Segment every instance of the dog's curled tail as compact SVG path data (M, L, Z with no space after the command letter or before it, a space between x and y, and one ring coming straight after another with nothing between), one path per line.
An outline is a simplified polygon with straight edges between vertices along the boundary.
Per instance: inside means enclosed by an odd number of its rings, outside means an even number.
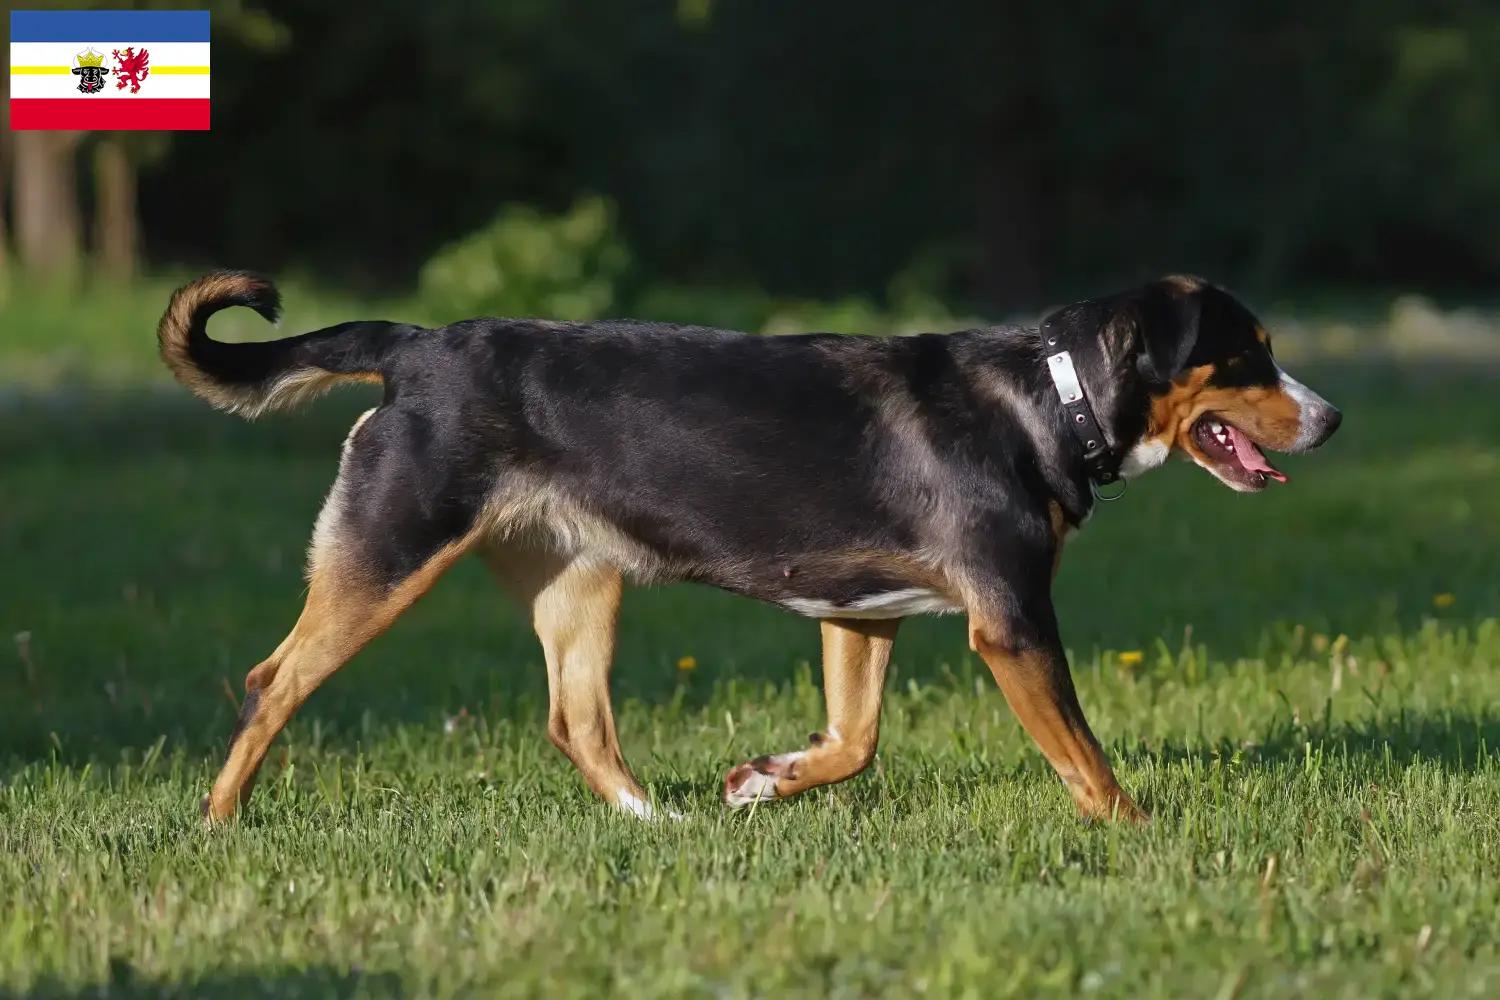
M205 324L214 313L231 306L248 306L273 324L280 319L280 296L271 281L246 271L222 270L210 273L175 291L158 327L158 341L161 358L186 388L215 406L249 418L311 398L344 381L383 382L382 363L396 341L418 328L387 322L354 322L275 341L234 343L211 340Z

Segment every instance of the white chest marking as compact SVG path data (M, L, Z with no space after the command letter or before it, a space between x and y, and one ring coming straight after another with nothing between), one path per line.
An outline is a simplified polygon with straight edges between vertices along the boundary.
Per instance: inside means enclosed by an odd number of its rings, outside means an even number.
M1127 452L1121 464L1120 475L1127 479L1136 477L1163 464L1168 457L1169 447L1167 443L1156 439L1140 441Z

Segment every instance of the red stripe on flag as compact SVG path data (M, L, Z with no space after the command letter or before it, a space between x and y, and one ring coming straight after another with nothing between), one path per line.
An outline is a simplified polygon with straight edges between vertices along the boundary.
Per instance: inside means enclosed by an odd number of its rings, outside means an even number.
M208 130L210 126L210 100L206 98L93 100L82 98L10 98L11 130Z

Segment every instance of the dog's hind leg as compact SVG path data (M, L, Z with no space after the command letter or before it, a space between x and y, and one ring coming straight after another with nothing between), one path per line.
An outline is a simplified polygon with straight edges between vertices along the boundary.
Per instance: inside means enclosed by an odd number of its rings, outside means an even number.
M829 726L824 732L811 734L809 750L758 757L733 769L725 779L724 802L731 807L742 807L755 802L788 797L818 786L843 781L863 771L875 754L886 670L900 619L870 620L830 619L822 621L824 687Z
M356 441L364 420L350 434L338 478L317 522L310 559L308 597L297 623L273 654L251 671L225 763L212 788L202 801L202 812L210 824L229 818L250 796L256 774L271 743L313 691L427 591L440 576L476 542L482 500L450 496L439 520L432 515L433 505L410 485L417 480L413 451L399 447L399 437L388 433Z
M593 791L616 807L646 819L656 813L627 764L619 746L611 705L609 678L614 657L619 609L623 586L621 570L612 565L558 555L544 549L496 544L483 553L498 582L529 614L542 645L549 685L548 738L570 759Z
M436 579L468 549L463 542L444 547L393 588L387 588L363 573L358 565L340 560L317 567L312 574L307 602L294 628L274 653L250 672L246 680L246 694L233 732L227 760L201 807L209 823L226 819L249 798L256 774L271 743L310 694L429 589Z

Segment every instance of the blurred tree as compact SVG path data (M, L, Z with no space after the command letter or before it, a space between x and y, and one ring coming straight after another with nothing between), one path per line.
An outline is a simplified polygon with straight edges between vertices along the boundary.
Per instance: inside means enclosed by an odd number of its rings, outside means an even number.
M140 244L137 197L137 174L141 166L160 161L169 151L172 132L109 132L100 134L94 144L93 175L95 190L94 248L100 272L113 280L126 280L135 275ZM289 42L285 28L264 13L238 0L192 0L191 9L209 9L213 36L256 51L273 51ZM104 2L97 0L92 6L115 8L126 6L136 9L180 9L183 3L158 0L138 0L134 3ZM231 81L226 89L216 83L215 92L234 87ZM65 0L71 6L81 6L70 0Z
M1166 270L1193 270L1259 291L1336 283L1488 286L1500 277L1500 6L1455 0L1372 0L1359 6L1263 0L1022 3L1017 0L951 0L939 9L884 0L430 0L418 6L394 0L264 0L297 43L269 56L236 46L216 56L215 130L174 137L171 151L141 182L150 252L165 259L215 259L274 269L297 267L379 291L413 288L422 264L443 246L480 230L512 201L560 212L586 190L610 197L643 278L672 286L759 287L778 296L884 295L893 274L923 274L924 294L1020 309Z
M93 227L93 245L98 272L108 280L125 281L135 276L140 242L137 206L137 174L141 165L161 158L168 151L170 132L96 132L92 138L92 173L94 184Z
M72 283L80 273L82 240L75 165L87 132L15 132L16 162L13 191L19 258L27 270L41 280L66 286ZM93 242L102 273L117 279L134 275L139 244L136 193L139 164L165 155L172 133L102 133L91 145L94 153L91 173L95 188ZM284 30L262 12L246 6L241 0L192 0L191 9L209 9L214 32L238 44L261 49L273 48L284 40ZM168 0L42 0L32 5L35 9L182 9L185 4Z
M551 41L568 35L552 0L429 0L418 6L399 0L370 0L355 11L341 0L267 2L269 13L288 27L297 44L271 56L232 51L216 61L216 74L237 83L233 92L215 93L213 132L181 135L164 171L143 190L163 253L231 258L265 269L307 264L333 279L386 289L394 278L412 284L419 266L439 246L485 226L506 201L524 201L559 210L571 202L575 187L560 153L559 117L550 113L543 69ZM183 204L221 209L207 227L200 211L181 212ZM234 165L232 170L182 169L207 162Z
M74 131L27 131L14 132L13 200L18 258L30 277L50 285L69 287L78 276L81 247L74 154L83 133Z
M1415 257L1476 283L1493 281L1500 266L1500 6L1452 2L1432 5L1445 16L1421 17L1399 4L1380 48L1389 71L1372 81L1357 123L1373 169L1361 200L1378 206L1375 228L1362 227L1365 240L1342 248L1344 258L1361 271L1380 270L1380 247L1393 248L1407 268Z

